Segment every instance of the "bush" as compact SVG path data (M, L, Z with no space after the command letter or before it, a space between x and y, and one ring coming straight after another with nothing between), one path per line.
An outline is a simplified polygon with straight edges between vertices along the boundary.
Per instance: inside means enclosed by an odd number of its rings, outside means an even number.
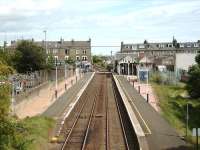
M195 65L191 67L188 73L189 75L189 79L188 79L186 88L189 94L192 98L196 98L200 97L200 91L199 93L200 85L200 67L197 65Z
M200 96L200 91L199 93L200 85L200 54L197 55L195 61L196 59L197 64L192 66L189 70L188 73L189 77L188 79L186 88L189 94L192 98L199 98Z
M150 78L151 81L159 84L162 83L162 77L160 73L159 72L155 72L155 74L154 72Z

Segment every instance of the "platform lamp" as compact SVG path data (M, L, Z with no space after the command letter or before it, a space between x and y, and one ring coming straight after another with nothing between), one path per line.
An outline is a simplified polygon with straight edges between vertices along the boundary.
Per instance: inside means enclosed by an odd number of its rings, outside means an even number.
M56 71L56 77L55 90L55 97L57 100L57 93L58 91L57 92L58 87L58 83L57 79L58 81L57 76L57 67L58 59L59 58L55 57L55 61Z
M67 80L66 82L67 78L67 64L65 59L65 68L64 66L65 70L65 90L67 90Z

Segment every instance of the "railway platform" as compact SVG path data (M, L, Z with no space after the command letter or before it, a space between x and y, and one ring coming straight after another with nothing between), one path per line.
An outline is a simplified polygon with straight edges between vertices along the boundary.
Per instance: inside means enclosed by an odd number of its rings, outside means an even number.
M164 150L186 150L188 149L187 145L183 139L178 134L173 127L171 127L167 121L157 112L154 109L133 87L127 80L127 79L122 76L118 75L114 75L115 82L119 84L117 84L119 91L121 88L121 93L122 97L126 103L126 107L129 114L129 117L133 119L132 123L138 138L140 145L140 147L147 147L141 149ZM130 114L133 113L135 114Z

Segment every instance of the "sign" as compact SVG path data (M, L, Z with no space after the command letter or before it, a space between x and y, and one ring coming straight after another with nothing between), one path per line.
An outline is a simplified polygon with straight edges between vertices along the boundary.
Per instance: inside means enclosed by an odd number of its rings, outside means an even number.
M140 81L147 81L148 79L148 70L146 69L143 69L139 70L139 77Z
M197 133L199 137L200 135L200 128L193 128L192 132L192 136L197 136L196 133Z

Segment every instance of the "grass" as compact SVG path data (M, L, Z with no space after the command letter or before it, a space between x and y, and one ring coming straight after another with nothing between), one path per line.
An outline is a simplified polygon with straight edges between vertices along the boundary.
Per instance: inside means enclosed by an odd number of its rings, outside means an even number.
M164 85L155 83L151 84L153 85L154 90L156 93L159 100L160 107L161 109L161 113L172 126L174 126L180 135L185 136L186 128L186 113L187 103L189 103L189 130L188 135L189 135L187 139L189 143L193 143L194 144L196 142L194 137L192 137L192 128L196 127L200 127L200 99L190 99L186 97L187 93L185 89L185 85L183 83L176 85L178 86L172 85Z
M29 145L28 150L43 150L48 149L49 135L49 134L54 126L55 122L54 120L49 118L43 117L33 117L31 118L27 118L23 120L23 122L28 129L30 134L28 138L32 140L32 143Z

